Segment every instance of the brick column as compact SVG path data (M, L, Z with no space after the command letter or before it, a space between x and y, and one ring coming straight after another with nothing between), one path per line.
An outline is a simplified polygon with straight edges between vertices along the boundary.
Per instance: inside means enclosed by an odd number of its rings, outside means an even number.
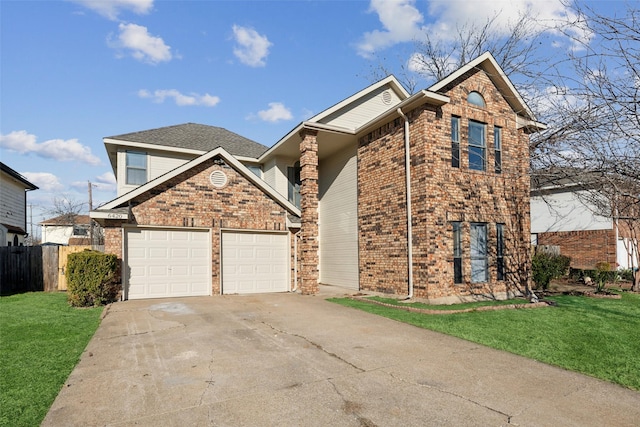
M301 241L300 254L301 260L300 283L300 291L305 295L318 293L319 289L318 284L319 277L318 264L319 260L318 229L318 158L317 131L305 129L300 133L302 140L300 144L300 168L301 186L300 190L301 204Z

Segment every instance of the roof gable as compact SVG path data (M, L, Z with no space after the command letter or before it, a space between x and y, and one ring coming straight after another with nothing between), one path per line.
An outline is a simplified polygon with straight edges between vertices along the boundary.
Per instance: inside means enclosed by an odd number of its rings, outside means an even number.
M371 85L351 96L330 107L306 121L306 123L317 123L340 127L347 129L355 129L370 121L372 117L379 115L396 105L403 100L409 97L409 94L394 76L391 75Z
M216 156L223 158L225 162L238 171L246 178L288 211L293 215L300 216L300 210L253 173L223 148L218 147L153 180L107 203L90 213L91 218L112 218L107 212L123 207L128 202L152 189Z
M5 164L0 161L0 170L8 175L12 178L22 183L26 190L35 190L39 188L30 182L24 177L20 174Z
M259 157L268 147L220 127L191 123L169 126L148 130L113 136L104 138L106 142L113 142L117 141L146 144L203 152L207 152L221 146L229 153L235 156L255 158Z
M479 69L485 71L487 75L502 94L504 98L509 104L515 113L528 120L535 121L534 115L518 92L515 87L494 58L488 51L481 55L455 71L448 76L431 86L428 90L435 92L440 92L450 84L461 77L465 74L474 69ZM544 125L538 124L537 125L545 127Z

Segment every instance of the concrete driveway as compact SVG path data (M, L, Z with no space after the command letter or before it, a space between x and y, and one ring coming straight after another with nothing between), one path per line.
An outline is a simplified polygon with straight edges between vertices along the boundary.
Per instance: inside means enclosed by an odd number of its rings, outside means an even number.
M640 424L640 393L510 354L333 304L324 300L328 293L343 294L339 289L322 287L322 295L273 294L250 296L225 296L120 302L113 304L43 422L43 426L472 426L636 426Z

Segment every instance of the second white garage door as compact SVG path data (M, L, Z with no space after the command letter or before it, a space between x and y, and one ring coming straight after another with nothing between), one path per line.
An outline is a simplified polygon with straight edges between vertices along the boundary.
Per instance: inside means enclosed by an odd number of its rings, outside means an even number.
M205 231L170 229L130 229L125 231L125 252L127 268L128 289L125 295L127 299L135 299L210 295L211 291L210 256L210 233Z
M222 232L222 294L245 294L252 293L285 292L289 290L289 234L241 232Z

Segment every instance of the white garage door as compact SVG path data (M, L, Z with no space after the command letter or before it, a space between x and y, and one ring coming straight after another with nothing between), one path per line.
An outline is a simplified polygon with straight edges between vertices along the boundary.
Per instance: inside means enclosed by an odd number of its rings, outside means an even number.
M125 298L132 299L210 295L211 289L210 258L210 235L208 231L157 229L130 229L125 231L125 239L127 274L129 286Z
M285 292L289 290L289 234L239 232L222 232L222 294L237 294L278 292Z

